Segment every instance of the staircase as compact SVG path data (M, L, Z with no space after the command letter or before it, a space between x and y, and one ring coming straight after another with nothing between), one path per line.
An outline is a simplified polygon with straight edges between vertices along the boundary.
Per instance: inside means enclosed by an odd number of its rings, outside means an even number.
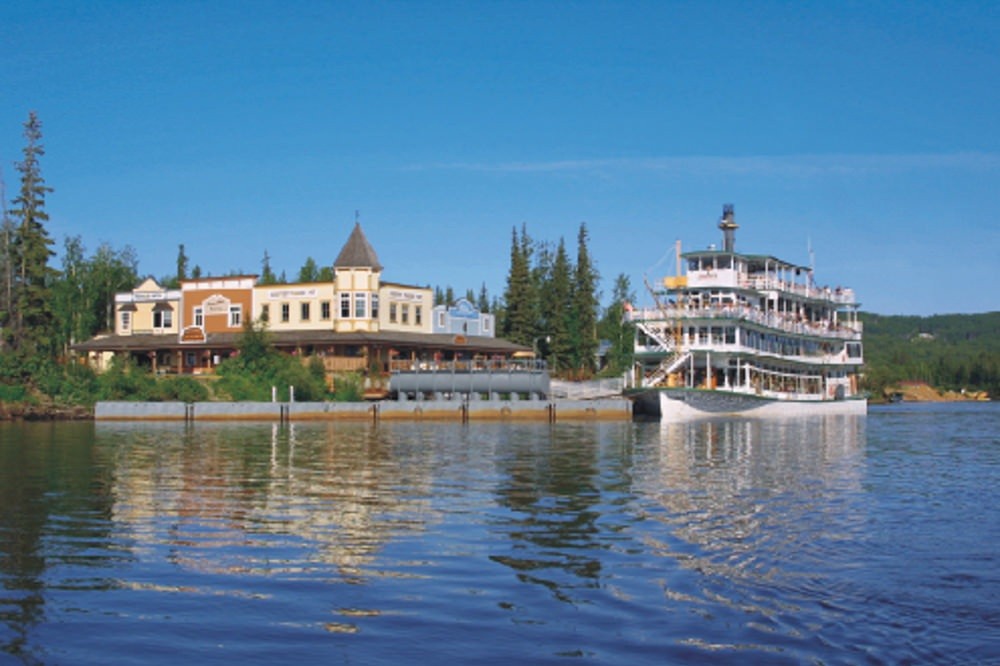
M643 387L654 387L660 384L672 373L677 371L683 364L689 360L691 356L690 352L683 352L677 351L672 355L662 360L658 367L643 379Z

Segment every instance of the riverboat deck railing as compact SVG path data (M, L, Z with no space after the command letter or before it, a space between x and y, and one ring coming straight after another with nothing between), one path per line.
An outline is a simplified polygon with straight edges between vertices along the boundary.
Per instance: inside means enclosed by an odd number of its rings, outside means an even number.
M706 308L642 308L626 312L626 319L634 322L664 320L691 319L722 319L743 320L794 334L852 340L861 338L863 326L861 321L849 322L812 322L800 320L796 317L777 312L765 312L755 308L736 306Z
M741 276L739 283L740 287L762 291L782 291L795 294L809 298L825 300L845 305L856 305L856 297L853 289L837 287L836 288L811 286L777 278L772 276Z

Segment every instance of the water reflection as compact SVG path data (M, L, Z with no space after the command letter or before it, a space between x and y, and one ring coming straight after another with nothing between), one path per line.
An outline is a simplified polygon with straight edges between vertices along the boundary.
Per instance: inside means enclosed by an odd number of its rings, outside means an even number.
M981 656L974 634L997 617L977 588L996 588L995 559L969 527L981 497L995 496L996 421L980 424L976 415L943 424L937 416L900 423L894 413L881 419L844 416L787 420L711 420L682 423L477 424L425 423L193 424L0 424L0 655L25 663L103 663L107 654L131 654L152 641L163 664L217 655L217 661L394 662L468 661L502 663L582 656L609 663L773 662L878 663L941 661L951 645ZM984 513L985 535L997 532Z
M602 513L599 507L602 495L597 464L599 445L599 430L590 426L554 429L549 440L538 439L536 427L510 431L496 462L499 480L495 491L497 502L508 510L492 522L491 530L500 536L499 543L507 545L507 552L491 554L491 559L516 571L519 581L543 585L560 601L575 602L572 591L576 586L595 587L601 574L601 562L593 551L600 546L598 521Z
M179 567L207 573L251 575L327 576L332 569L345 582L358 581L364 568L387 540L421 528L428 512L427 479L415 478L421 466L403 467L391 444L366 424L309 425L197 425L178 435L176 427L120 427L100 433L98 443L118 450L114 513L115 522L128 528L136 552L167 550L167 561ZM405 479L410 491L405 497L394 491Z

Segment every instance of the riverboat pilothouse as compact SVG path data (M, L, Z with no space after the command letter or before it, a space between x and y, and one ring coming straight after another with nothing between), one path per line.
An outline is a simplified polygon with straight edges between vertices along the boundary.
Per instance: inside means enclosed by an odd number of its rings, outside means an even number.
M635 365L627 380L627 393L635 402L635 412L662 416L663 420L727 414L765 415L824 414L865 414L868 402L858 388L858 374L863 363L862 325L858 317L859 304L852 289L815 285L812 266L797 265L768 255L744 254L735 251L735 217L732 205L725 205L719 227L723 233L723 248L682 253L677 245L677 275L664 278L660 288L650 288L656 306L649 308L626 308L625 318L635 324Z

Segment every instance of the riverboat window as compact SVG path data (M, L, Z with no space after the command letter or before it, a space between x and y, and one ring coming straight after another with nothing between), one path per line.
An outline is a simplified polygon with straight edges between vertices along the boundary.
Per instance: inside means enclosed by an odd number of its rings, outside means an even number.
M199 307L194 309L194 325L200 327L204 325L204 319L203 308Z
M721 344L723 340L723 329L720 327L711 327L711 340L712 344Z
M310 320L311 312L310 302L304 302L300 304L300 321L306 322Z
M397 323L397 303L390 303L389 310L389 319L390 323Z
M230 306L229 311L229 327L237 327L241 326L242 312L242 306L236 305L238 306Z
M853 358L862 358L862 345L859 343L852 343L846 343L848 357Z
M401 322L404 326L409 323L409 308L408 304L402 304L401 309Z
M350 293L341 293L340 298L340 318L345 319L350 318Z
M692 272L699 270L699 261L696 257L689 260L688 265L688 270Z
M123 311L121 314L121 326L123 331L128 331L130 327L131 321L131 313L127 311Z
M367 294L363 292L357 292L355 295L355 312L354 314L355 318L361 319L366 318L367 304Z
M261 319L264 323L269 321L269 304L263 304L261 311Z
M378 319L379 315L379 297L377 293L371 293L371 319Z
M716 259L718 269L730 269L731 265L732 257L727 255L728 256L721 256Z
M422 306L418 305L415 305L414 320L415 325L420 326L422 325Z
M736 344L736 331L735 327L725 327L725 343L731 345Z
M331 316L331 304L329 300L324 300L320 302L320 307L321 309L320 314L321 320L325 321L330 320Z
M290 318L290 305L287 303L281 303L281 322L285 323L289 322Z

